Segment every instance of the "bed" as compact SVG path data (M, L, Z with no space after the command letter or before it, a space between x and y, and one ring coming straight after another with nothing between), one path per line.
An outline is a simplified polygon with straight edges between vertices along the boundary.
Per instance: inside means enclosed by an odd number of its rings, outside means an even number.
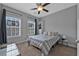
M40 34L40 35L29 36L29 41L31 46L32 45L40 49L42 53L42 55L48 55L49 52L52 46L56 44L56 41L57 43L60 39L61 38L60 35L52 36Z

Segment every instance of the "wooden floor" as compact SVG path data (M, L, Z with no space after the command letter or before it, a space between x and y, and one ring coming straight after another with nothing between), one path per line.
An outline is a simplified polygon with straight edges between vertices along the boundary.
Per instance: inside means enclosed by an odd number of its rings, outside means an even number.
M76 56L77 53L76 50L77 52L76 48L73 48L62 45L58 45L54 48L51 48L51 49L48 56ZM28 44L26 43L20 43L22 44L17 44L19 50L21 54L21 56L41 56L41 52L39 50L32 46L28 46Z

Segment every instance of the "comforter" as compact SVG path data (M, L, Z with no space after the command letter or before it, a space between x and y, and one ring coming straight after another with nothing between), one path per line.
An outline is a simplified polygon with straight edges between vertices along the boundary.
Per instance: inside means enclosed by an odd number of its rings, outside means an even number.
M37 35L33 36L29 36L30 45L32 45L40 49L43 55L48 55L49 52L51 48L60 38L60 36L58 35L54 36L42 35Z

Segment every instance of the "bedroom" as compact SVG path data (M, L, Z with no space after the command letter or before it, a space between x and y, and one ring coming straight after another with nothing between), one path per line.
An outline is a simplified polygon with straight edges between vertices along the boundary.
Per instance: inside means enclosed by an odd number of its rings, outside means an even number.
M55 3L51 3L44 7L49 10L48 11L48 12L41 11L39 15L37 11L38 10L31 10L31 8L37 7L36 4L32 3L13 3L15 4L11 3L3 3L5 4L0 4L0 16L2 16L1 14L4 9L4 13L3 14L4 16L6 12L6 18L7 22L6 20L8 26L6 26L6 31L5 30L3 31L7 33L7 37L6 35L3 36L8 38L6 38L6 40L3 37L4 41L0 43L4 43L3 42L5 43L1 45L3 49L3 47L7 46L5 45L16 44L17 46L17 47L16 51L18 48L19 52L20 53L15 52L13 53L14 55L17 54L21 54L23 56L29 56L34 55L32 56L45 55L54 56L56 55L61 56L65 55L64 56L68 55L71 56L76 56L77 54L77 46L76 42L77 38L77 11L79 4L68 3L64 4L66 3L59 4ZM57 35L58 38L57 41L55 41L51 40L52 36L54 39ZM44 41L43 45L41 47L41 49L40 49L36 48L36 47L40 46L38 47L40 48L41 42L42 41ZM35 41L36 40L32 41L32 39L36 39L37 39L37 37L40 42L40 43L38 42L35 43ZM30 46L29 42L32 42L30 43L34 46ZM28 39L29 37L32 38L31 40L29 40ZM45 45L46 46L48 47L46 49ZM5 17L3 16L3 20ZM4 23L4 22L2 24L6 25ZM5 41L7 40L7 44ZM2 50L0 52L2 52L4 54ZM43 53L45 54L41 54L41 52ZM25 5L26 7L26 8L24 7ZM5 27L5 26L3 27L4 29ZM12 20L7 20L10 19ZM62 39L64 40L59 40ZM49 43L45 43L46 42L47 42ZM15 18L15 22L14 20ZM0 22L1 25L1 21ZM16 27L15 25L16 23ZM49 40L50 38L50 42ZM49 44L47 45L45 44ZM43 47L44 45L44 49ZM0 19L1 20L1 17ZM0 27L1 29L1 26ZM56 44L57 43L59 44Z

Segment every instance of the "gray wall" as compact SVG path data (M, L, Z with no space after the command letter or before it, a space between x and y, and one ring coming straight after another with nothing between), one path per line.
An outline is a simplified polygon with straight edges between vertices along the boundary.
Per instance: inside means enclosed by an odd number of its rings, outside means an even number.
M31 19L33 19L37 18L33 16L22 12L14 9L10 7L3 5L2 8L4 8L9 11L13 12L20 15L21 21L21 36L17 37L8 37L7 40L8 43L17 43L24 42L27 38L28 31L27 27L27 23L29 16L33 18Z
M48 16L42 18L43 21L44 19L45 23L45 31L48 32L58 32L66 36L66 38L68 41L68 45L73 47L77 47L76 46L75 40L77 39L77 6L76 5L69 8L59 11Z

